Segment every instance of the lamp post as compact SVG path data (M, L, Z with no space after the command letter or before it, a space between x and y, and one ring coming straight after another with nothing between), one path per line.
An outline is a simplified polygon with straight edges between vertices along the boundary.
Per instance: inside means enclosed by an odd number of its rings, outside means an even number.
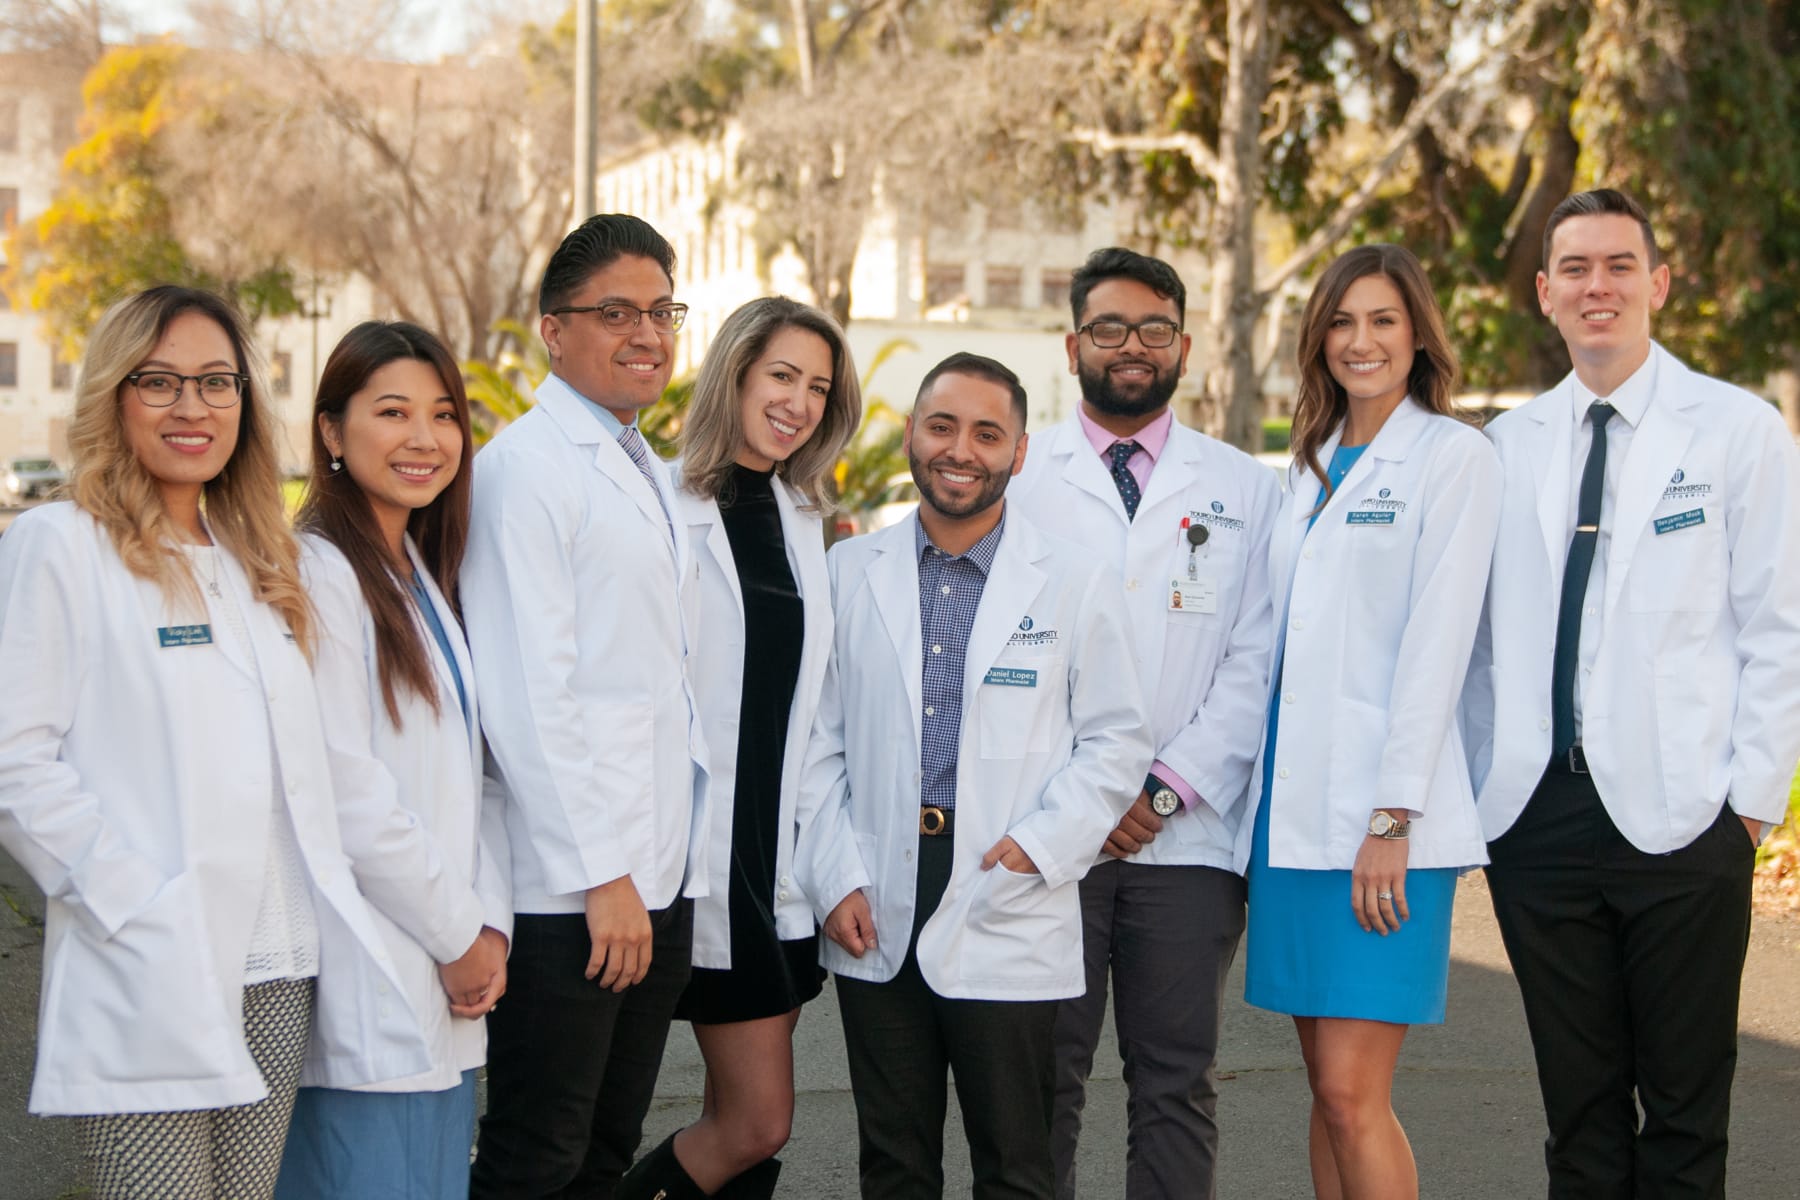
M574 101L574 174L572 194L572 224L578 224L595 212L595 179L597 142L598 0L576 0L577 27L576 32Z

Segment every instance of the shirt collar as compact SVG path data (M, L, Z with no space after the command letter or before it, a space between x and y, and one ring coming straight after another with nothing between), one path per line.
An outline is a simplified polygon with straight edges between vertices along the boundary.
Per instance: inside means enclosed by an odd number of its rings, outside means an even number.
M947 560L954 561L961 558L976 567L984 577L988 575L1005 527L1005 515L1003 510L1001 519L992 530L962 555L952 555L938 547L932 542L921 521L914 514L915 540L916 551L922 561L928 550L935 550Z
M1651 354L1642 365L1605 399L1615 410L1616 415L1634 429L1640 424L1648 408L1655 379L1655 355ZM1575 376L1573 387L1573 416L1578 432L1591 404L1600 399Z
M552 380L570 395L575 397L597 417L608 437L616 441L626 427L612 412L582 394L561 377L552 372L546 379Z
M1167 407L1160 415L1128 440L1134 440L1143 451L1149 454L1153 464L1158 460L1167 443L1173 424L1173 413ZM1078 406L1076 411L1081 430L1096 454L1105 457L1109 455L1111 446L1122 439L1102 428L1091 419L1082 407Z

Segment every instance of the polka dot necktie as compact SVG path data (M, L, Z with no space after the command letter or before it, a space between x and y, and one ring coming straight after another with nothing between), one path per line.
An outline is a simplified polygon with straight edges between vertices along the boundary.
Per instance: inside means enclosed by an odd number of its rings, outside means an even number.
M1130 459L1141 447L1133 440L1121 440L1114 443L1110 449L1111 473L1129 520L1134 519L1141 497L1139 485L1127 466Z

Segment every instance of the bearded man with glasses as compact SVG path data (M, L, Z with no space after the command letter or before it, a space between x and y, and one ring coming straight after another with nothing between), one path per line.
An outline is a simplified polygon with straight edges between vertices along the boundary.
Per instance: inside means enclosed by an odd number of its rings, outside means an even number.
M1089 550L1117 574L1157 755L1142 788L1081 884L1086 993L1060 1004L1056 1025L1056 1091L1052 1142L1059 1200L1076 1196L1076 1151L1087 1080L1101 1031L1110 977L1128 1096L1127 1198L1213 1197L1217 1147L1215 1058L1225 977L1245 925L1245 888L1232 869L1232 849L1263 727L1273 635L1266 551L1280 496L1276 474L1252 457L1177 422L1169 407L1192 343L1184 329L1186 290L1175 270L1161 260L1116 247L1095 251L1070 280L1074 330L1066 336L1069 369L1079 380L1083 400L1075 416L1043 434L1010 493L1021 513Z

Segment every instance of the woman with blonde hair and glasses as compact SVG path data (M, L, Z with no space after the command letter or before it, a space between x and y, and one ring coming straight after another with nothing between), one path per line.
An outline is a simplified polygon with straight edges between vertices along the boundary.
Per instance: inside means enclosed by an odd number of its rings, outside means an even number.
M1315 1191L1323 1200L1403 1200L1419 1195L1416 1165L1390 1102L1395 1065L1409 1024L1444 1021L1451 913L1458 869L1487 860L1454 714L1475 636L1499 514L1500 466L1492 446L1451 405L1459 370L1424 269L1402 246L1368 245L1344 253L1321 274L1302 317L1289 491L1268 551L1279 632L1264 747L1251 791L1254 809L1240 829L1235 864L1248 875L1247 1001L1294 1017L1312 1094L1308 1144Z
M429 1057L406 1012L388 1013L330 983L365 969L398 984L341 849L309 659L315 627L282 508L274 430L263 370L236 311L209 292L162 286L120 301L103 315L88 338L71 429L71 499L22 514L0 547L0 841L47 893L42 1002L32 1112L80 1117L80 1140L96 1197L257 1198L272 1194L308 1036L347 1042L367 1023L394 1027L388 1059L355 1064L366 1077L425 1069Z
M860 389L844 334L829 315L793 300L772 296L747 303L724 321L704 361L681 435L680 506L696 561L697 585L684 590L692 609L688 626L700 640L694 686L711 760L711 827L695 834L710 839L710 894L696 903L692 976L676 1015L691 1022L707 1067L702 1117L661 1144L620 1181L616 1200L772 1197L794 1106L792 1036L802 1004L820 994L823 977L811 904L792 880L797 785L834 630L821 517L831 506L829 484L836 461L861 420Z

